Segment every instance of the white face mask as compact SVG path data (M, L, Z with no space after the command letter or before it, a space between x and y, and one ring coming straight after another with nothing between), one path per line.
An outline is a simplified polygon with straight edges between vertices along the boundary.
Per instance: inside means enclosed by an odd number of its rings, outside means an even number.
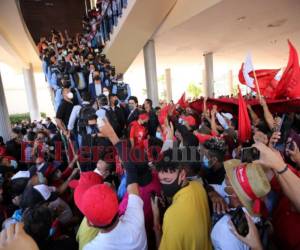
M72 100L74 96L72 92L68 92L70 93L67 93L67 98L71 100Z
M159 131L156 132L156 137L161 140L163 139L162 136L161 132Z
M104 91L103 93L106 97L107 95L108 97L109 93L108 91Z

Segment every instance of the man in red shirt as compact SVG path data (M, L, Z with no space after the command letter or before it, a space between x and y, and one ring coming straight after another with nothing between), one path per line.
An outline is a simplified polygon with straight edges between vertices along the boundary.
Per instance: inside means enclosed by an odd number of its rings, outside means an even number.
M147 140L148 130L146 126L149 120L149 116L145 111L141 111L140 113L137 121L133 121L131 124L130 129L130 140L132 147L136 147L143 148L144 146L144 141L146 138Z

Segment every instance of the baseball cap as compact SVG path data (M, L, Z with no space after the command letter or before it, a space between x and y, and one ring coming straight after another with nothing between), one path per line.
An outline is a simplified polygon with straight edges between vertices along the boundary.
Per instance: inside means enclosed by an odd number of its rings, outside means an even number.
M74 197L75 203L80 210L86 217L90 223L91 223L95 226L101 227L105 227L111 224L116 216L118 212L118 202L116 193L108 186L106 184L102 184L103 180L101 176L92 171L81 173L80 179L75 181L71 181L69 185L71 188L75 188Z
M35 175L36 173L36 169L32 168L28 169L30 170L23 171L19 171L14 175L13 175L11 179L12 181L15 180L23 178L29 179Z
M195 126L196 125L196 121L194 117L190 115L188 116L183 116L181 117L183 121L184 121L190 126Z
M25 189L27 185L29 180L36 174L36 168L31 168L30 170L24 171L18 171L11 179L11 184L12 192L16 195L18 195L22 194Z
M33 207L38 204L46 202L50 202L56 200L58 196L55 192L55 187L51 187L44 184L38 184L40 185L31 186L27 187L24 192L22 196L22 201L21 199L20 207L24 209L29 207Z
M227 119L230 120L234 117L233 116L231 113L227 113L221 112L222 116L223 116Z

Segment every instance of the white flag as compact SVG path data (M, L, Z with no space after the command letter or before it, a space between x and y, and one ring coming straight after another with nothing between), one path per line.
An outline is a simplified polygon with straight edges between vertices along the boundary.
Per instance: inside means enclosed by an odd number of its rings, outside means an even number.
M243 75L246 82L246 85L251 88L255 88L254 80L255 79L251 77L250 78L249 73L255 70L254 69L252 62L251 55L252 54L248 53L245 59L245 61L243 67Z

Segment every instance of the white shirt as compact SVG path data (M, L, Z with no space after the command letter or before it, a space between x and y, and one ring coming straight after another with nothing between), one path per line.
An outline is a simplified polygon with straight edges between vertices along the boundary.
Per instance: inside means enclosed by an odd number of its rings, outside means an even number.
M73 130L76 120L79 116L80 111L82 107L81 105L75 105L72 110L69 120L67 128L69 130ZM82 104L89 104L89 102L83 101Z
M128 201L128 205L124 215L120 217L119 221L117 225L113 230L108 233L100 233L90 242L82 249L84 250L143 250L147 250L147 241L145 229L143 207L143 203L142 199L138 196L133 194L129 194Z
M102 94L102 90L101 85L100 83L96 84L95 82L94 86L95 84L95 88L96 96L100 96L98 95Z
M96 115L99 116L97 117L102 119L106 118L106 110L110 109L111 108L107 105L103 106L103 107L98 109L96 112Z

